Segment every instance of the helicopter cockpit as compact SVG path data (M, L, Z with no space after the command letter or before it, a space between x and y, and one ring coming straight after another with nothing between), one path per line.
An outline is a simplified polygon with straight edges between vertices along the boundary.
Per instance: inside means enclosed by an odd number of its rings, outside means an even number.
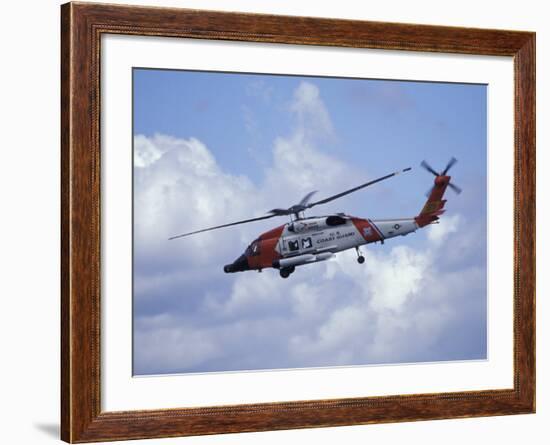
M260 254L260 244L259 239L255 239L246 249L244 255L247 256L256 256Z
M243 254L232 263L224 266L224 272L229 273L244 271L250 269L248 262L248 257L258 256L260 253L260 241L258 237L246 248Z

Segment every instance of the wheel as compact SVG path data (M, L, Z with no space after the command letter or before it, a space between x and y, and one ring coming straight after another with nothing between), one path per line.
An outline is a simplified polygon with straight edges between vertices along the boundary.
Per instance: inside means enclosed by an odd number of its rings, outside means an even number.
M290 275L291 274L295 271L295 266L292 266L287 269Z
M291 272L287 269L281 269L280 272L280 276L285 279L288 278Z
M357 260L359 264L363 264L365 261L365 257L361 255L361 256L358 257Z

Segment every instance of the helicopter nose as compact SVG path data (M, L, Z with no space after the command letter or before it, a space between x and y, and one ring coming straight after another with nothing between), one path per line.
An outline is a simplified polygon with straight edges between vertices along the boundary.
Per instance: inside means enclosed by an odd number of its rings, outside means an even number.
M248 264L248 262L247 257L243 254L232 263L224 266L224 272L227 273L231 273L249 270L250 268Z

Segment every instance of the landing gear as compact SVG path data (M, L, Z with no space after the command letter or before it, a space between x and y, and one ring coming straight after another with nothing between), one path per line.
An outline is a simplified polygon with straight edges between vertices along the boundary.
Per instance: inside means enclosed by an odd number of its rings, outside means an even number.
M365 262L365 258L361 253L358 246L357 248L356 246L356 250L358 257L357 256L357 261L359 264L363 264Z
M280 269L280 275L281 277L286 279L287 278L295 271L295 266L293 266L289 267Z

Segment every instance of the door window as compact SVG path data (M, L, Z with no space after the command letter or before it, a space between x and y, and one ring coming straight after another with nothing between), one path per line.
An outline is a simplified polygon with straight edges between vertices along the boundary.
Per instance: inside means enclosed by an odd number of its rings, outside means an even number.
M288 247L291 252L294 252L299 250L299 242L296 238L296 240L290 240L288 243Z

